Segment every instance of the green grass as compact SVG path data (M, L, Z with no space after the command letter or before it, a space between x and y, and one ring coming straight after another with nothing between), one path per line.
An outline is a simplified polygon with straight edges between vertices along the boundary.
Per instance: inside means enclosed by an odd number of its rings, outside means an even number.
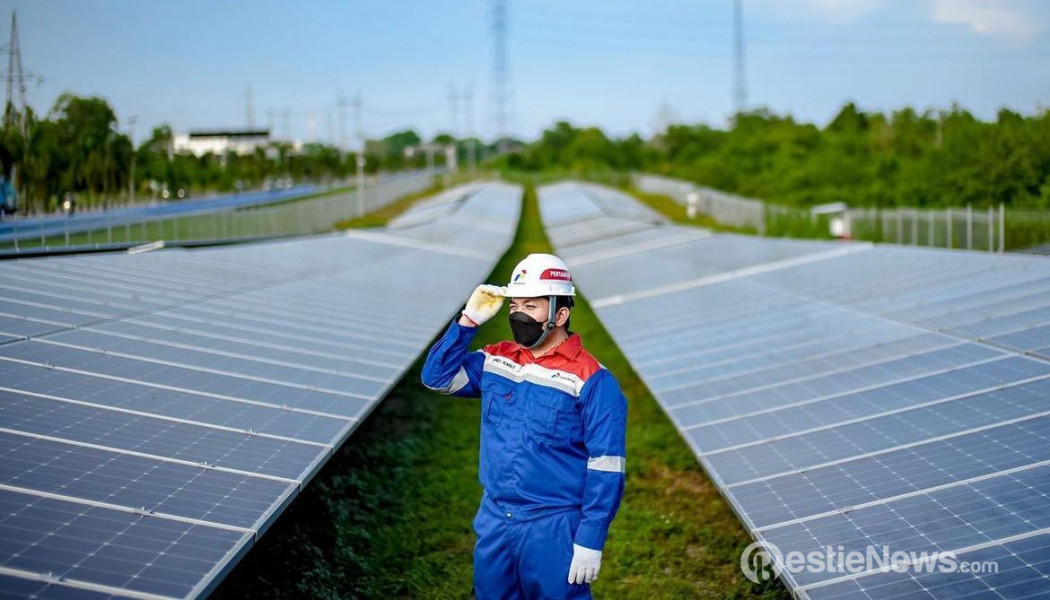
M470 526L481 494L477 473L480 414L477 401L439 396L419 384L420 360L219 588L214 598L470 598L474 535ZM572 322L588 349L616 375L629 401L627 491L604 552L601 580L593 587L595 598L788 598L779 582L753 585L741 575L738 560L750 539L644 385L608 336L584 298L579 298ZM522 218L513 245L487 280L496 283L507 281L514 265L528 253L551 251L540 221L534 190L527 189ZM475 346L511 337L505 311L479 331ZM465 299L474 282L464 282Z

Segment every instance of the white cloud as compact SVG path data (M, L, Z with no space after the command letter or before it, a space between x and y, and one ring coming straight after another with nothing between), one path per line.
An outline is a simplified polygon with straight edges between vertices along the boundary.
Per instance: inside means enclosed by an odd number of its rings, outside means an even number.
M963 26L980 35L1008 36L1028 40L1039 33L1038 16L1030 14L1035 5L1046 0L925 0L924 5L929 7L929 18L936 22ZM854 24L882 9L899 9L912 4L915 0L750 0L744 4L757 4L773 10L783 15L817 20L835 24Z
M1033 37L1038 31L1031 18L1018 9L1018 2L1011 2L1007 0L933 0L933 19L938 22L964 25L981 35L1002 35L1026 39Z

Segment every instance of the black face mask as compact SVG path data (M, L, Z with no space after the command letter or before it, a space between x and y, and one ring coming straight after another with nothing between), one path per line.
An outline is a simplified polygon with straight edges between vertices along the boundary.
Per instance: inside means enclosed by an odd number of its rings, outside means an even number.
M531 348L539 344L546 336L546 332L543 328L543 322L538 321L527 314L523 312L518 311L516 312L511 312L509 317L510 325L515 342L527 348Z

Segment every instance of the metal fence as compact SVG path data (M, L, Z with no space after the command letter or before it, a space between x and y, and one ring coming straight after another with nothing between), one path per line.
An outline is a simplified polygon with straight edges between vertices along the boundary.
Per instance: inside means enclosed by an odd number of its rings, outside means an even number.
M932 210L898 209L883 210L875 209L851 209L846 212L849 230L854 238L906 245L993 251L1005 251L1005 210L1001 205L997 211L991 208L984 211L971 208Z
M665 195L686 206L690 194L697 193L697 210L710 216L722 225L752 228L762 235L831 238L830 221L837 216L842 218L851 238L884 243L997 252L1033 247L1050 241L1050 211L1030 211L1012 210L1005 207L926 209L881 209L871 208L849 209L839 215L813 214L810 210L784 207L699 186L687 181L654 175L634 174L631 179L635 187L644 192Z
M766 233L766 206L762 201L735 196L721 191L693 184L689 182L661 176L642 174L632 174L632 183L638 189L645 192L665 195L684 205L688 204L689 193L697 193L697 211L710 216L721 224L743 228L752 228L762 235Z
M357 217L384 207L401 197L427 189L431 185L432 175L420 172L390 177L364 189L362 195L356 190L304 200L293 200L282 204L189 214L109 225L85 232L55 231L50 229L27 239L23 233L21 243L17 238L0 249L6 253L75 247L82 248L101 248L114 245L143 244L164 241L179 243L217 241L312 234L330 231L336 223Z

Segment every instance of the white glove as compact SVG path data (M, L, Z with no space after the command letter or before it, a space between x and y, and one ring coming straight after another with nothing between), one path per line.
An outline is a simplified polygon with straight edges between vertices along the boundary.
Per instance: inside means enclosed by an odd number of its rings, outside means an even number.
M480 325L487 321L497 314L503 303L507 288L491 285L482 284L477 287L470 297L462 314L475 323Z
M569 571L568 578L568 583L573 584L579 584L590 583L597 579L600 567L602 552L597 550L590 549L573 543L574 552Z

